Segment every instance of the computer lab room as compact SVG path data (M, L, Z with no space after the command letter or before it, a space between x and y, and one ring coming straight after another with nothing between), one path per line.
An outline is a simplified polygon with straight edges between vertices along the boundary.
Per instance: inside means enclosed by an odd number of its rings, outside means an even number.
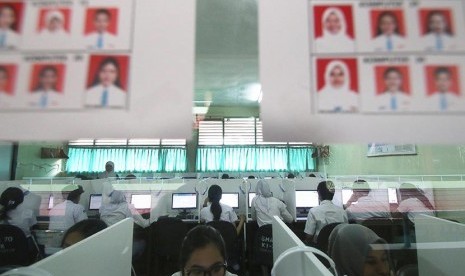
M406 1L228 0L34 0L0 1L0 209L0 275L43 276L109 275L114 276L273 276L301 275L398 276L461 275L465 269L465 131L465 2L459 1L417 0Z

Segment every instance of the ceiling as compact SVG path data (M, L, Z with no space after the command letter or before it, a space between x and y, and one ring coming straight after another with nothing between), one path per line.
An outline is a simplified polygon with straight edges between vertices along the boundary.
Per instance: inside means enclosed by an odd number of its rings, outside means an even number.
M258 107L261 94L258 72L258 33L257 4L256 0L197 0L196 36L195 92L194 101L194 106L233 107Z

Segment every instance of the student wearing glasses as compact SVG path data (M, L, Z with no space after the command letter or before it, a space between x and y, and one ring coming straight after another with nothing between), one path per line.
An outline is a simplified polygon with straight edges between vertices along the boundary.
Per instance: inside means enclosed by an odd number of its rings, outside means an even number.
M204 225L199 225L188 232L182 244L180 256L180 271L173 274L172 276L203 276L207 275L212 276L237 276L226 270L227 266L226 262L227 258L225 245L220 233L212 227Z

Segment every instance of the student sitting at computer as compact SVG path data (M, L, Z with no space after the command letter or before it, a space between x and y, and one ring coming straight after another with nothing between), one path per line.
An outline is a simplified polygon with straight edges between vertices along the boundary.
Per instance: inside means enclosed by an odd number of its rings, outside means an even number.
M361 225L353 224L342 224L335 227L331 233L329 238L328 255L332 258L335 263L338 275L365 276L389 276L393 275L391 268L390 256L386 242L378 236L370 229Z
M19 188L15 187L9 187L1 194L0 199L0 224L9 224L17 227L21 229L24 233L26 237L31 238L31 227L37 223L33 210L24 205L24 195L23 191Z
M344 209L340 207L333 204L332 200L334 196L335 190L333 182L329 181L323 181L318 184L317 190L320 202L320 205L313 208L309 211L304 231L307 235L306 239L306 243L316 242L319 233L323 227L331 223L347 223L348 219L347 215Z
M108 203L102 203L102 204L99 210L100 215L100 219L104 221L108 226L110 226L126 218L133 218L135 223L140 226L144 228L149 226L150 224L149 220L143 218L139 213L134 207L134 206L128 203L123 192L117 190L113 190L109 196L110 198Z
M216 185L212 185L208 191L208 197L206 198L202 209L200 213L200 219L207 223L213 221L228 221L234 224L238 219L238 217L231 207L227 205L220 202L222 195L222 190L220 186ZM245 218L242 214L239 218L239 222L236 227L237 235L241 232L245 219Z
M97 233L98 232L107 228L106 223L101 220L97 219L86 219L77 223L68 229L64 235L61 246L62 248L66 248Z
M400 217L402 213L407 216L410 222L414 223L415 218L420 214L434 216L434 208L433 206L422 190L418 189L415 185L408 183L404 183L399 187L400 193L400 202L396 213L392 215L396 217Z
M288 223L293 222L293 217L286 208L286 205L281 201L273 197L268 182L262 179L257 182L256 191L256 196L252 199L251 210L252 219L257 221L259 227L272 223L273 216L278 216L284 221Z
M60 230L64 231L68 229L76 223L88 218L86 214L83 206L79 204L80 198L82 193L84 193L82 186L72 184L65 187L62 192L63 198L65 199L62 203L58 204L51 209L49 213L50 219L49 230Z
M183 241L179 259L180 267L180 271L173 274L172 276L184 276L188 275L192 276L203 275L209 275L214 276L218 275L225 276L237 276L226 270L227 266L226 261L226 247L221 235L215 228L204 225L199 225L189 231Z
M348 217L350 221L355 221L360 222L372 218L390 218L390 212L388 202L384 203L376 200L371 194L371 190L368 183L364 180L356 180L353 185L353 194L347 202L345 206Z

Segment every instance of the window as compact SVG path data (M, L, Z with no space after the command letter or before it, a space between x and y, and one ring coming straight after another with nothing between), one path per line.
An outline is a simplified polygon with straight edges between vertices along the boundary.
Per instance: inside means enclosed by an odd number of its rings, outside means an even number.
M226 118L222 120L201 121L199 127L199 146L197 150L196 170L201 172L218 171L315 171L315 161L312 155L314 151L314 147L309 143L265 142L263 140L262 122L257 118Z
M115 172L185 172L187 168L186 140L182 139L169 139L165 140L155 139L99 139L95 140L89 139L82 139L69 142L69 157L66 167L67 172L79 172L94 173L103 171L106 161L113 161L115 164Z

